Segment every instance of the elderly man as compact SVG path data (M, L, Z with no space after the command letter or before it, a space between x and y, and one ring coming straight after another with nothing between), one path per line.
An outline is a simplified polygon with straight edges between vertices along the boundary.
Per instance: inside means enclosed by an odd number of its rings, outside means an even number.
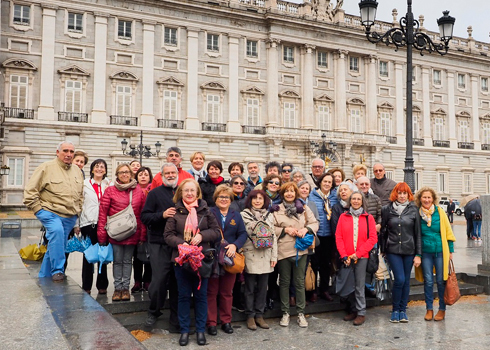
M371 191L370 192L371 184L369 179L365 176L360 176L357 180L356 184L359 190L364 194L367 206L367 212L374 217L376 224L376 229L379 233L381 226L381 207L382 207L380 198Z
M376 163L373 167L373 172L375 177L371 181L371 187L374 193L380 198L382 206L390 203L389 197L392 191L396 184L396 182L392 180L387 178L385 172L385 167L380 163Z
M311 167L312 173L308 174L307 176L307 180L310 185L312 189L312 190L318 187L317 181L320 176L325 172L325 161L319 158L317 158L312 161L312 165Z
M257 162L252 162L247 163L247 168L249 176L247 182L247 186L244 192L245 197L246 196L257 186L261 184L262 184L263 180L260 176L260 168Z
M75 149L74 145L67 140L59 144L56 153L57 157L53 160L44 163L36 168L24 190L24 203L28 209L33 211L36 216L46 229L46 238L49 242L38 277L52 277L53 282L60 282L64 281L65 249L68 236L73 227L82 208L83 198L83 174L77 166L72 166Z
M164 305L167 294L167 288L170 292L170 323L171 331L175 332L179 331L179 325L177 313L178 296L177 289L177 285L171 261L172 248L167 245L163 238L163 234L167 219L174 216L176 212L173 197L179 180L177 167L172 163L165 163L162 167L161 174L163 174L162 180L163 184L149 192L143 209L141 215L141 220L147 227L148 246L152 271L152 281L149 288L150 305L148 311L148 316L146 322L147 326L153 326L160 315L162 314L160 310Z
M167 156L166 160L168 163L172 163L177 167L178 171L178 185L184 180L188 178L195 178L190 173L182 169L181 165L182 159L182 153L179 147L171 147L167 151L166 156ZM157 187L162 185L162 176L161 171L155 175L151 184L151 189L157 188Z

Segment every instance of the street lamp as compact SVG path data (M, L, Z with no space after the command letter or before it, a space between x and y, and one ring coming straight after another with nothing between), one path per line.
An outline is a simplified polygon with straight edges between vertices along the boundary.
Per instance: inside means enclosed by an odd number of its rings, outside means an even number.
M415 185L413 152L412 115L412 77L413 73L412 58L412 49L414 48L419 51L422 56L425 50L429 53L435 51L442 55L447 54L449 47L449 42L452 37L455 20L454 17L449 16L449 11L444 11L443 16L437 22L439 27L441 43L434 43L428 35L419 31L419 22L415 20L412 11L412 0L407 0L407 14L399 20L400 27L392 28L382 35L375 32L371 32L371 27L374 23L378 4L376 0L361 0L359 4L361 21L366 30L365 33L368 40L373 43L383 42L387 45L395 45L395 52L401 47L407 47L406 115L406 153L404 173L405 173L404 180L410 187L413 192Z
M10 169L10 167L6 165L4 165L0 167L0 176L7 175L9 175Z
M161 144L158 140L155 144L155 153L151 153L151 147L143 145L143 130L140 133L140 145L132 145L134 144L129 145L130 151L127 151L128 142L125 138L121 142L121 146L123 154L135 158L139 155L140 160L139 161L142 166L142 156L148 158L152 156L158 156L161 150Z
M313 152L317 154L319 158L325 161L327 167L330 162L334 162L338 160L337 154L336 149L337 151L337 143L330 140L327 145L326 139L326 135L324 132L321 136L322 140L321 144L313 141L309 142L313 148Z

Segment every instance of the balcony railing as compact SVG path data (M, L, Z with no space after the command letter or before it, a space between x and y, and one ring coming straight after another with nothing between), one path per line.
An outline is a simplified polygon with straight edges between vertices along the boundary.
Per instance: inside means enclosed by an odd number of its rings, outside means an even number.
M34 110L32 109L17 108L9 107L4 107L4 111L5 117L10 118L32 119L34 118Z
M60 121L75 122L84 123L88 123L88 114L86 113L63 112L62 112L58 112L58 120Z
M205 131L211 131L226 132L226 124L220 123L208 123L204 122L203 124L202 122L202 130Z
M424 139L420 138L413 138L412 141L413 141L413 145L420 146L424 146L425 144L425 143Z
M251 134L256 134L265 135L266 133L266 128L263 126L254 126L242 125L242 133Z
M115 115L111 115L110 118L110 124L114 125L118 125L137 126L138 124L138 118L136 117L121 116Z
M390 136L386 136L387 142L391 144L396 144L397 142L397 137Z
M440 147L449 148L450 146L450 141L437 140L433 140L433 146L436 147Z
M158 128L180 129L182 129L184 128L184 121L179 120L163 119L158 119Z
M458 148L463 149L474 149L474 143L468 142L458 142Z
M490 144L482 144L481 146L481 150L490 150Z

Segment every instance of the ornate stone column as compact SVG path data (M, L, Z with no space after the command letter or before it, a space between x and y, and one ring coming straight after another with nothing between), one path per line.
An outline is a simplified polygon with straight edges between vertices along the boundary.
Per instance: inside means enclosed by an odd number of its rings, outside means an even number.
M366 91L366 111L367 115L366 122L366 127L365 129L368 134L374 134L378 133L378 120L376 91L377 89L376 69L377 57L376 55L370 55L366 57L367 74Z
M477 150L481 149L480 131L479 108L478 103L479 105L479 91L478 84L479 76L475 74L470 74L471 83L472 105L472 126L471 124L472 132L472 141L475 147L474 149Z
M448 113L445 127L445 131L449 130L449 135L448 139L450 142L450 148L457 148L456 128L457 129L455 113L455 71L448 71L447 74L448 80L447 84L448 88Z
M229 35L228 45L229 51L229 71L228 94L228 112L227 131L233 133L241 133L241 126L239 118L239 49L240 37L238 36Z
M155 38L155 22L149 21L145 21L143 24L143 60L142 91L142 109L140 126L152 127L156 127L154 112L154 54L155 50L154 46Z
M186 85L187 95L187 106L186 129L191 130L200 130L200 124L198 114L198 88L199 90L198 81L198 63L199 41L198 43L199 32L199 28L193 28L187 27L187 52L189 53L187 57L187 81Z
M313 94L313 69L314 65L312 52L315 48L315 46L309 44L305 44L302 49L301 53L302 59L301 63L302 65L301 69L302 73L302 116L301 129L312 129L314 125L315 116Z
M278 64L279 66L278 57L278 45L280 42L280 40L275 38L269 38L267 42L267 108L268 112L266 126L271 127L280 125L278 123Z
M91 114L91 123L98 124L107 124L106 99L106 88L107 74L106 70L107 54L107 35L108 15L106 14L95 12L95 37L94 60L93 89L93 108Z
M339 50L335 57L336 67L334 75L335 87L335 115L334 119L336 122L334 128L338 131L347 131L346 103L346 59L348 54L348 50Z

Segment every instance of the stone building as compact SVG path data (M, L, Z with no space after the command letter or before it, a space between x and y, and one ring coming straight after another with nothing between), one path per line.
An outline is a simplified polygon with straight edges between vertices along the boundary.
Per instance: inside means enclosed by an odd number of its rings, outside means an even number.
M22 189L35 167L54 156L55 147L61 140L68 139L87 152L91 160L101 157L108 161L110 178L117 163L129 160L121 151L121 140L139 144L139 135L143 130L145 146L161 142L163 150L176 144L184 151L184 168L189 168L189 156L195 150L203 151L208 159L222 160L225 166L234 161L245 162L255 160L262 164L270 160L288 161L307 170L314 155L311 143L321 141L321 135L337 143L337 159L329 166L342 166L351 177L351 167L362 160L369 166L378 161L385 163L388 176L398 181L403 180L405 149L405 51L367 42L358 16L343 13L341 1L305 1L301 5L279 0L139 0L135 1L109 0L64 1L50 0L1 0L0 77L0 100L5 106L0 138L0 160L11 167L10 175L0 178L0 206L14 206L22 203ZM433 186L442 194L457 198L472 193L490 193L490 146L489 43L475 42L469 29L467 38L453 38L448 55L414 55L414 154L417 186ZM164 155L143 160L155 173L164 160ZM395 11L393 23L378 22L375 30L384 31L397 24ZM421 29L437 42L438 34L426 30L420 17Z

